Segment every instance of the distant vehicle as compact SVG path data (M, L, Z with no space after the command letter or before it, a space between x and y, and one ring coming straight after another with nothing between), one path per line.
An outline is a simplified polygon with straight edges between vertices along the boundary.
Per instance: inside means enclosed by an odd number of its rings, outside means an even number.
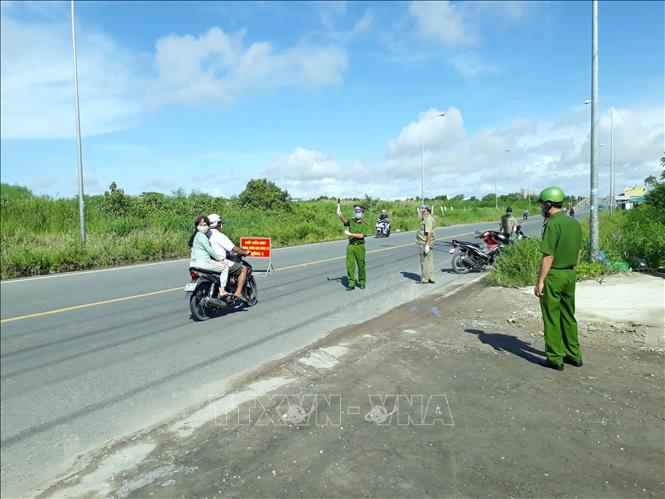
M189 269L191 280L185 287L186 295L189 302L192 319L196 321L204 321L208 319L214 314L226 308L236 308L240 302L232 296L237 287L237 276L229 276L225 289L229 294L223 299L217 298L221 284L218 273L193 267ZM247 278L243 292L243 296L247 301L247 306L254 306L258 301L256 282L252 273L252 266L241 257L237 257L242 264L248 267Z
M381 220L377 221L376 226L376 237L378 238L385 237L389 237L391 231L390 224L389 220Z

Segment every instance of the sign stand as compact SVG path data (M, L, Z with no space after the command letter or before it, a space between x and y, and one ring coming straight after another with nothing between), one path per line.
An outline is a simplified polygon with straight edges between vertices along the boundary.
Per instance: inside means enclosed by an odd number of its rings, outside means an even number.
M272 264L271 238L257 237L246 237L244 238L240 237L240 247L248 250L251 252L249 256L256 258L269 258L268 267L264 275L270 275L274 272L274 268Z

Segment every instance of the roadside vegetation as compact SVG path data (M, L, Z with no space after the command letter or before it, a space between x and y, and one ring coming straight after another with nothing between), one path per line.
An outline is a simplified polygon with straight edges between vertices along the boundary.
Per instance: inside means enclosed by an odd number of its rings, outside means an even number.
M641 258L649 269L665 269L665 156L660 161L663 171L659 180L652 176L646 178L644 182L652 187L647 196L645 204L630 210L618 210L612 215L606 212L600 213L599 226L599 247L605 256L606 263L590 262L589 253L589 227L588 220L582 222L585 237L583 259L578 267L577 280L581 280L602 278L606 274L616 271L617 263L623 262L634 267L638 265ZM506 249L487 278L492 285L511 287L534 285L538 277L541 255L539 248L540 241L536 239L522 241Z
M0 215L1 279L17 277L189 257L187 243L196 216L216 212L224 219L224 232L237 244L240 237L272 237L273 247L279 247L339 239L343 238L341 224L335 214L336 199L323 197L315 200L293 200L286 191L264 178L249 181L243 193L231 198L215 197L198 192L175 191L170 195L154 192L145 192L138 196L128 195L114 181L103 195L85 197L87 244L80 244L78 198L60 199L33 195L26 187L0 184ZM529 202L519 194L499 196L499 213L495 209L493 195L465 200L463 194L450 199L442 196L427 201L434 207L437 226L486 221L496 222L507 206L512 206L518 217ZM389 212L393 232L415 230L419 222L419 200L385 201L367 196L361 199L342 199L342 209L347 217L351 216L353 204L357 202L366 208L371 231L382 208ZM532 214L538 208L532 203Z

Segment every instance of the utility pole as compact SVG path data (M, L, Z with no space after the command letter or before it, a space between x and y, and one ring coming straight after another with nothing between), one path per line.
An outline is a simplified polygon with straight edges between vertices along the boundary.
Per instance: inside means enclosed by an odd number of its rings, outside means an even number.
M591 101L591 126L590 149L590 255L591 261L597 261L599 257L599 235L598 212L598 172L596 167L597 153L596 155L597 135L597 129L596 125L597 121L598 93L598 4L597 0L592 0L592 78Z
M83 177L80 124L79 95L77 60L77 52L75 28L74 0L71 0L71 17L72 33L73 55L74 80L75 86L75 108L76 126L77 148L78 174L79 200L80 230L81 243L85 245L86 239L85 214L84 203Z

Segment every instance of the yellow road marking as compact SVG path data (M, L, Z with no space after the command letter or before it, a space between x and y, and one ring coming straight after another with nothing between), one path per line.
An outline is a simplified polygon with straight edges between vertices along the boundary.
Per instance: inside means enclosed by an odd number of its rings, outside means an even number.
M179 287L129 296L106 300L90 303L57 309L31 314L4 319L0 320L0 324L8 323L9 322L44 316L80 309L89 308L95 306L119 302L150 296L172 292L178 290L183 290L182 286Z
M182 290L183 286L178 287L123 297L84 304L36 313L4 319L0 320L0 324L21 320L40 317L107 304L115 303L135 299ZM305 267L313 265L338 260L345 259L345 256L334 257L275 269L275 272ZM368 251L367 254L392 250L415 245L415 242ZM449 236L445 236L445 239L453 238L475 233L473 231Z

